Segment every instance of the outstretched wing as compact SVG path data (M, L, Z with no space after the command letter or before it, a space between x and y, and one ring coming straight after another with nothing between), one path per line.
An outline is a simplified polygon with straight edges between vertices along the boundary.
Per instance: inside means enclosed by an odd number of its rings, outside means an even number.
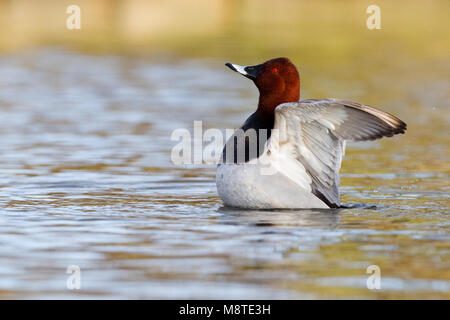
M279 130L278 139L270 139L268 148L283 149L283 145L287 145L293 157L302 164L311 179L311 186L312 192L331 207L336 207L340 206L339 197L339 172L343 155L345 151L345 140L352 140L357 141L370 140L405 132L406 124L394 116L380 110L354 102L336 99L310 99L292 103L285 103L278 106L275 111L275 121L274 128Z

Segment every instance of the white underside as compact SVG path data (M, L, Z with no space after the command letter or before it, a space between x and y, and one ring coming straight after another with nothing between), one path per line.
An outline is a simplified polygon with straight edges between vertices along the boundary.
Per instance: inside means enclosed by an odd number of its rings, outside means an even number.
M289 150L283 150L284 152L277 153L277 157L274 157L273 152L268 155L267 152L262 155L257 163L233 164L222 164L218 166L216 177L216 183L219 196L227 206L250 209L315 208L329 208L326 204L313 194L310 187L311 179L302 165L291 157Z

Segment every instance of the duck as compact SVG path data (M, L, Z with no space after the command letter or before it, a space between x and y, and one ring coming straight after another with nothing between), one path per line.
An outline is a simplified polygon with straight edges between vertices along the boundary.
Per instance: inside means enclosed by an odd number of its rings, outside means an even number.
M339 172L347 141L361 141L372 140L404 133L407 127L406 123L391 114L370 106L346 100L334 98L300 100L300 77L297 68L287 57L273 58L259 65L242 66L228 62L224 64L232 70L253 81L259 92L258 108L225 143L216 172L216 184L218 194L226 206L244 209L325 209L341 207L339 188L340 184Z

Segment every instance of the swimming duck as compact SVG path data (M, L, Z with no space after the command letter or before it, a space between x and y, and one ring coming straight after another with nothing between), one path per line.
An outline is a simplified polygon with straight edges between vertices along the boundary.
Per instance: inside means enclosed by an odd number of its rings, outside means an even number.
M259 91L258 108L230 138L225 145L216 175L216 183L219 196L227 206L252 209L315 208L335 208L341 206L339 192L339 172L345 149L345 140L362 141L391 136L406 132L406 124L395 116L375 108L355 102L333 98L300 100L300 78L296 66L287 58L276 58L255 66L242 66L226 62L226 66L253 81Z

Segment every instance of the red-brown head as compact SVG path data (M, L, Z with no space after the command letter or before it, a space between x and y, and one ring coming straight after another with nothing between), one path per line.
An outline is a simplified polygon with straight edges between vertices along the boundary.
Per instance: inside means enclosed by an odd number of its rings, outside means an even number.
M234 64L226 63L226 66L252 80L253 80L258 89L260 94L257 112L262 116L273 116L275 108L281 103L290 102L295 102L299 101L300 93L300 80L298 72L294 64L288 58L277 58L264 62L263 64L252 66L241 66Z

